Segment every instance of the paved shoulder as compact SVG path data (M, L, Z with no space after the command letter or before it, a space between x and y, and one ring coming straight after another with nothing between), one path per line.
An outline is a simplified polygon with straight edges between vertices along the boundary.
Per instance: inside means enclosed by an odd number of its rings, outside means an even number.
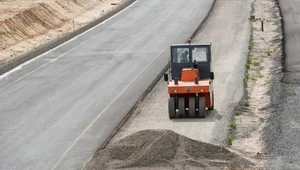
M285 47L286 56L285 61L285 70L284 81L290 83L300 83L300 47L300 12L299 14L300 6L300 1L298 0L288 0L290 1L283 0L279 0L284 22Z

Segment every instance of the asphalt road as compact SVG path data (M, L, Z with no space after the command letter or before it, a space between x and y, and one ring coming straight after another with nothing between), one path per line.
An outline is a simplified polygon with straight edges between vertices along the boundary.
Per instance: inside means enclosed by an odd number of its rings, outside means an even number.
M134 112L130 119L122 126L110 144L135 132L146 129L168 129L193 139L220 145L225 145L224 140L227 138L229 126L234 108L241 99L244 93L243 78L245 69L245 65L248 52L248 44L250 40L250 26L251 0L217 0L213 11L203 29L197 35L194 39L194 43L207 42L212 42L212 69L215 74L214 86L215 102L215 110L208 113L207 118L203 119L169 119L167 105L169 96L167 90L167 83L161 80Z
M298 0L291 0L287 1L283 0L279 0L280 5L284 23L285 46L286 57L285 60L285 73L284 78L283 80L288 83L300 83L300 29L300 15L299 11L300 7L300 1Z
M166 65L169 59L169 44L174 43L183 43L199 25L209 10L213 0L159 0L153 1L139 0L127 9L96 27L59 47L54 49L27 63L7 74L1 76L0 81L0 169L6 170L21 169L80 169L85 162L107 138L140 97L157 75Z

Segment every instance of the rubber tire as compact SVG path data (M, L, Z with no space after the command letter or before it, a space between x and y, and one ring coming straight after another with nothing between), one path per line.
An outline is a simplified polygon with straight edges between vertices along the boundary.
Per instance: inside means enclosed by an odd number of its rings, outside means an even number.
M196 103L195 98L196 97L190 97L189 100L189 117L191 118L195 118L196 116L196 106L195 101Z
M182 98L178 98L178 111L179 109L177 117L185 117L185 99L181 97Z
M199 97L199 117L201 118L205 118L206 116L206 102L205 97Z
M212 91L212 107L207 110L214 110L214 91Z
M174 98L173 98L169 98L168 103L169 118L172 119L170 118L175 118L176 116L175 100Z

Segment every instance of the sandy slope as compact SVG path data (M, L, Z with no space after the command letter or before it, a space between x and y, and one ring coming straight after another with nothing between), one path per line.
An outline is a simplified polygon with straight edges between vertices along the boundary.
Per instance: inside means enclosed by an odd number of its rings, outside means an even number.
M70 32L81 27L102 16L113 9L117 7L118 4L122 3L127 0L50 0L28 0L26 1L18 0L12 1L0 1L0 64L14 57L29 51L40 45L45 43L58 37L65 33Z

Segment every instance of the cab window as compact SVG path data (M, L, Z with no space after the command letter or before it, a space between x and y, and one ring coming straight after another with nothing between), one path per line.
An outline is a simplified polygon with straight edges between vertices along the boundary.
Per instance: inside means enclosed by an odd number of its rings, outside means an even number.
M173 48L173 52L172 50L173 56L173 62L176 63L190 63L190 62L189 59L190 61L189 55L190 57L189 52L189 48Z
M196 60L198 62L207 62L207 48L205 47L196 47L192 49L192 52L193 60Z

